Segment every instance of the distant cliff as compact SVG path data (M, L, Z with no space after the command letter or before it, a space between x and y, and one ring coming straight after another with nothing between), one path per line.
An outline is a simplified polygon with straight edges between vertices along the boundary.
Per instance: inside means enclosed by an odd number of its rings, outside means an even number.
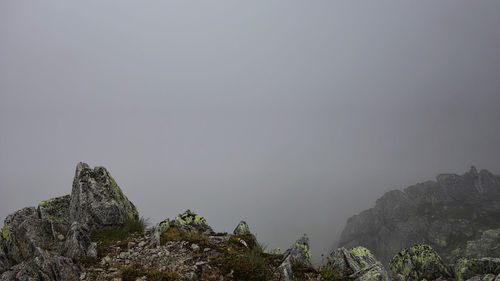
M371 250L386 265L394 255L402 249L418 243L425 243L431 245L446 261L453 262L460 256L475 258L486 256L500 256L500 176L493 174L486 170L477 171L474 166L470 170L462 175L450 174L439 174L436 181L429 181L411 186L403 190L395 190L388 192L376 201L376 206L348 219L347 223L342 233L338 246L343 247L364 246Z

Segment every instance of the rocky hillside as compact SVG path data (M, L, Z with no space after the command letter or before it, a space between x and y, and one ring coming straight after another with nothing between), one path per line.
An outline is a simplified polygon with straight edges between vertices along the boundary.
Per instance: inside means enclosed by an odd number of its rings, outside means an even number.
M434 280L469 280L500 281L500 258L460 259L454 264L446 264L430 245L415 245L398 253L389 265L389 271L366 247L338 248L326 258L327 263L317 266L312 266L308 237L304 235L283 252L279 249L268 250L260 244L245 222L239 222L232 234L215 232L203 217L189 210L149 228L107 170L102 167L90 168L87 164L81 163L77 166L71 194L41 202L37 207L24 208L8 216L0 233L0 281L25 281L92 280L133 281L202 280L210 281L237 280L274 280L278 281L305 280L345 281ZM490 247L485 248L483 241L496 239L495 232L486 232L478 240L470 244L470 249L483 249L490 252L495 250Z
M500 257L500 176L494 175L486 170L477 171L474 166L470 170L462 175L450 174L444 174L438 175L436 181L429 181L412 186L402 190L395 190L388 192L376 201L375 207L364 211L348 220L340 239L339 246L350 247L361 245L373 251L375 255L381 259L384 264L388 263L393 256L403 248L409 247L418 243L425 243L432 246L447 262L454 262L460 257L479 258L489 256Z

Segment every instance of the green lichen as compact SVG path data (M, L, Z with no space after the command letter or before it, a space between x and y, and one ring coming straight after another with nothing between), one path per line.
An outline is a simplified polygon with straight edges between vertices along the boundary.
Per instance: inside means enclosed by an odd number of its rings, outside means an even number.
M3 240L8 243L10 242L12 238L11 237L11 233L8 225L5 225L1 233L2 235Z
M349 252L352 257L360 264L361 268L364 268L376 262L376 260L372 253L366 248L364 247L359 246L359 247L352 248Z
M390 263L390 268L396 275L401 274L404 278L404 280L419 280L430 274L440 274L442 273L446 274L442 261L438 254L429 246L424 244L420 244L414 246L409 249L405 249L396 255Z
M312 257L308 247L307 245L303 244L296 243L295 246L302 249L303 250L306 257L307 261L311 262Z

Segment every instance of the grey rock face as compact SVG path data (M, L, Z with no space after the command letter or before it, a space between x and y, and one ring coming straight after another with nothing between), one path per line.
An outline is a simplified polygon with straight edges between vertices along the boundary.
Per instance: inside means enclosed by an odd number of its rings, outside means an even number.
M77 166L71 195L70 208L70 215L71 221L77 221L88 226L90 229L123 224L130 219L138 220L138 213L135 207L122 192L121 190L109 173L104 167L96 167L92 170L86 163L79 163Z
M454 257L463 255L467 246L467 241L479 240L484 230L500 228L500 176L494 175L485 170L478 172L473 166L470 171L462 175L448 174L442 174L438 176L436 181L429 181L408 187L404 191L396 190L388 192L376 201L375 207L364 211L348 220L337 246L349 248L362 245L369 249L386 265L392 257L403 248L407 248L419 243L425 243L430 245L439 252L446 261L453 261Z
M389 266L394 275L399 276L400 280L408 281L425 279L428 280L435 280L439 278L451 278L452 276L451 272L443 262L441 258L435 250L428 245L423 244L419 244L408 249L404 249L393 258Z
M79 260L83 259L87 257L87 251L91 244L90 235L89 229L84 225L83 225L77 221L73 222L69 231L68 232L64 246L65 248L63 254L64 255L75 260Z
M10 268L10 263L6 255L2 253L0 253L0 274L1 274Z

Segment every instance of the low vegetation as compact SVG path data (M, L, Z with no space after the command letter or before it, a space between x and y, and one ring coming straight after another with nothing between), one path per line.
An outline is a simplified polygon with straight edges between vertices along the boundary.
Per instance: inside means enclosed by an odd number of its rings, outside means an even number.
M124 267L120 270L119 275L122 281L134 281L140 277L146 276L147 280L152 281L166 281L177 280L181 277L177 272L171 271L159 271L158 269L151 267L147 267L145 268L138 264L134 264L126 267Z
M197 244L202 249L203 249L211 245L209 238L205 235L197 232L188 232L181 230L176 227L170 227L167 231L162 234L160 238L160 244L163 245L170 241L174 242L181 241L187 241L191 243Z

